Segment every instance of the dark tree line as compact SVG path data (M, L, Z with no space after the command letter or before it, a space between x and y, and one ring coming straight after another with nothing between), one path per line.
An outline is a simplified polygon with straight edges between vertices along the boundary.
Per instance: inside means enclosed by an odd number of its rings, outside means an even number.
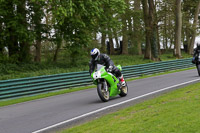
M159 55L161 54L161 50L166 51L173 49L172 54L178 58L181 58L181 45L187 48L187 52L191 54L194 46L195 39L199 34L200 4L199 0L176 0L93 0L36 0L0 0L0 57L4 58L5 57L14 62L27 62L31 61L40 62L42 57L43 48L51 45L48 49L52 55L52 61L57 61L61 49L67 49L70 53L72 62L76 62L76 56L83 54L91 48L96 47L100 48L102 52L107 52L107 46L106 41L109 41L109 54L144 54L144 58L155 60L159 60ZM121 52L116 51L116 49L121 49Z

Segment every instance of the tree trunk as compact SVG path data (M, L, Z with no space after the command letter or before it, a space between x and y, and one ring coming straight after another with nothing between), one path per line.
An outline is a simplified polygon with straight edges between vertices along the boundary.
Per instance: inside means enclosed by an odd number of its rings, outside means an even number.
M30 61L30 47L27 41L25 40L19 40L20 50L19 48L20 52L19 55L19 59L17 59L21 62L26 62ZM26 16L26 2L25 0L21 0L20 3L17 8L18 8L17 11L20 15L21 13L22 19L21 17L20 22L25 28L27 30L28 28L26 20L27 19Z
M173 37L170 37L170 44L169 48L171 51L172 47L172 46L174 42ZM171 36L172 36L172 35L171 34Z
M18 56L19 50L17 38L16 31L16 29L14 25L9 24L7 28L6 26L6 31L7 29L9 34L6 37L6 43L8 44L6 44L8 47L8 52L9 58L13 58L15 61L18 60ZM11 22L9 21L16 17L13 16L15 16L13 11L14 9L14 5L12 0L8 0L6 5L3 6L7 7L7 10L12 10L8 12L5 16L5 17L8 21L9 22L5 22L7 23Z
M120 49L120 46L119 41L117 36L115 36L116 48Z
M200 10L200 1L199 1L196 8L194 16L194 19L192 27L193 32L192 30L192 35L190 43L189 54L192 54L194 46L196 35L196 29L197 25L198 17Z
M127 24L125 19L124 21L125 17L123 20L123 31L122 29L123 35L122 48L122 54L127 55L128 53L128 42L127 29Z
M176 0L175 7L175 17L176 15L175 22L175 48L174 52L176 57L179 58L181 58L181 36L182 20L181 5L181 0Z
M126 33L123 33L123 37L122 46L122 53L123 55L127 55L128 53L128 37Z
M158 25L156 25L156 29L157 41L157 48L158 56L161 55L160 41L159 30L159 29Z
M17 38L15 34L13 33L15 32L13 28L14 27L10 27L9 29L8 27L9 34L10 32L9 38L6 39L9 39L8 44L9 57L17 57L18 55L19 50L18 45Z
M153 0L148 0L149 6L149 18L150 34L150 39L152 56L152 60L153 60L157 61L158 59L158 45L157 40L158 42L157 35L157 27L155 13L155 8Z
M128 42L127 29L126 25L127 27L127 25L125 20L122 21L124 21L123 26L123 35L122 48L122 54L127 55L128 53Z
M0 34L0 57L2 53L3 55L3 49L5 46L4 45L3 36ZM2 33L3 31L2 27L2 23L0 23L0 33Z
M36 42L36 46L35 44L36 49L35 62L40 62L41 60L41 39L37 39ZM42 35L37 35L40 36Z
M150 30L149 24L149 20L148 16L149 12L148 11L149 9L147 4L147 0L142 0L143 11L145 26L146 40L145 53L144 58L147 59L151 59L151 51L150 36L150 31L149 28Z
M114 36L116 43L116 48L120 49L120 46L117 33L115 29L114 31Z
M168 43L167 30L167 5L165 2L165 12L164 25L164 32L163 43L164 47L163 45L165 51L166 50L168 49Z
M140 29L141 31L141 26L140 19L137 18L139 17L133 17L134 24L133 22L134 26L134 30L133 34L135 35L132 35L136 38L134 38L135 44L137 48L138 53L136 54L141 55L142 55L141 42L141 33ZM140 7L141 0L134 0L134 6L135 16L139 16L139 11L141 10Z
M42 35L42 31L41 18L41 14L37 11L41 10L40 7L36 6L35 7L34 9L35 15L36 17L34 21L35 23L36 38L36 42L35 47L36 47L36 51L35 60L34 58L35 62L41 62L41 49ZM36 0L36 2L35 5L39 4Z
M58 43L57 41L57 45L56 49L53 60L55 63L57 60L58 54L62 43L61 39Z
M189 49L190 49L190 36L192 36L190 34L189 26L188 25L186 25L185 35L186 35L186 42L187 44L186 45L187 45L187 52L189 54L189 52L190 50ZM189 23L190 20L188 19L188 21L187 21ZM189 18L189 17L188 17Z
M156 34L157 42L156 46L157 44L157 50L158 56L161 55L160 42L159 29L158 23L158 19L156 10L156 6L154 4L153 9L155 18L154 25L156 29Z
M20 43L20 48L19 61L22 62L29 62L30 60L30 46L28 42L23 41L23 42Z
M131 17L132 16L127 16L128 24L128 32L130 35L131 37L132 35L133 29L132 22L133 24Z
M102 33L101 42L101 50L104 54L106 51L106 46L105 42L106 38L106 34L104 33Z
M110 49L110 53L112 56L115 52L114 51L113 39L111 34L109 34L109 39Z
M168 36L169 40L169 41L170 47L169 45L169 50L171 50L173 45L174 45L174 30L170 29L168 31L169 38ZM173 25L171 20L169 16L168 18L168 23L169 27L174 27L171 25Z
M3 55L3 49L1 43L0 46L0 56Z
M122 17L123 28L122 29L123 36L122 47L122 54L127 55L128 53L128 42L127 27L126 17L125 13ZM129 0L125 0L126 4L128 5Z

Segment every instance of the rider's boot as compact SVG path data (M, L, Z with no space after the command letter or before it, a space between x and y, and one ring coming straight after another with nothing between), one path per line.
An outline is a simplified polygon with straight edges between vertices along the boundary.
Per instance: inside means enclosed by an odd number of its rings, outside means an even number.
M125 83L124 77L123 79L123 75L120 76L122 77L119 77L121 85L123 86L127 85Z

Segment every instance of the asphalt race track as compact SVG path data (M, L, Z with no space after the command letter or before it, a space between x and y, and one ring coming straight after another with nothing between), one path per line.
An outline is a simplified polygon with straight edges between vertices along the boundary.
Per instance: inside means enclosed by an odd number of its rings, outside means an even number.
M98 96L97 92L95 88L76 92L51 97L18 104L0 108L0 133L36 133L45 131L47 132L52 129L58 128L63 126L63 125L67 126L73 123L84 121L99 114L103 114L103 112L110 112L108 111L124 107L127 105L133 104L140 101L157 95L168 91L174 89L196 82L200 82L200 78L197 73L196 69L190 70L168 74L149 78L132 81L128 82L129 90L128 95L122 98L118 96L105 103L101 102Z

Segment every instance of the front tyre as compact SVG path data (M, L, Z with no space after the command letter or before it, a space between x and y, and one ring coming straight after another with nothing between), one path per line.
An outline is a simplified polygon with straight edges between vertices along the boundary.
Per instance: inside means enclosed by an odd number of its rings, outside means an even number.
M200 64L196 64L197 69L198 73L199 77L200 75Z
M118 94L122 97L126 96L128 93L128 86L126 82L124 87L123 85L120 90L121 90L120 94Z
M106 89L107 85L103 85L105 84L102 82L100 83L98 83L97 87L97 91L100 98L103 102L107 102L109 100L110 96L110 95L109 91L106 91ZM108 90L108 89L107 88L107 90Z

